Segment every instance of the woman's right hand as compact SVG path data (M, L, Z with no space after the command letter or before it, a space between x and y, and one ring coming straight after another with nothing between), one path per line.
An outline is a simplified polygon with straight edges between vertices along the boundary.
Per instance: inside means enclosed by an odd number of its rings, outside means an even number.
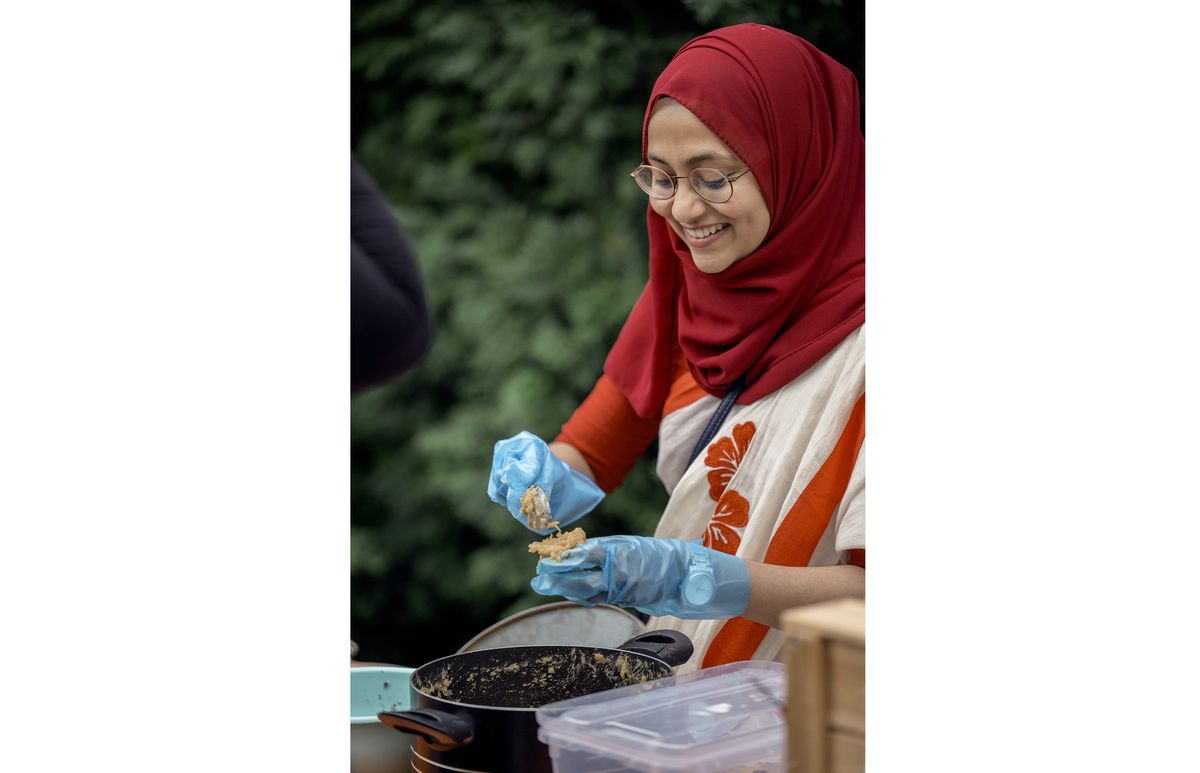
M602 490L584 474L572 468L555 456L544 441L531 433L523 431L512 437L498 442L494 446L493 463L488 485L488 495L496 503L506 507L514 518L532 531L543 535L553 532L552 528L535 529L531 527L521 509L522 498L529 487L535 484L541 488L549 501L551 520L557 521L560 527L570 524L592 510L605 496Z

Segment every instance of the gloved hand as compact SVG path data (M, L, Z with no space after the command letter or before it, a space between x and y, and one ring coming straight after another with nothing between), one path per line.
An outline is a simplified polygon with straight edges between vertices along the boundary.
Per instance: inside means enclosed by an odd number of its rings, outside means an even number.
M589 538L560 561L545 558L538 562L537 574L531 583L533 590L544 595L561 595L587 606L604 603L633 608L651 615L671 615L685 619L718 619L743 614L748 604L750 589L749 573L745 562L738 557L703 547L699 540L692 542L677 539L628 536ZM601 571L587 571L596 567Z
M505 506L514 517L529 529L526 517L520 513L522 497L529 486L535 484L541 487L549 501L552 520L557 521L561 527L573 522L592 510L605 496L603 491L584 474L571 468L555 456L544 441L529 432L522 431L511 438L497 442L494 447L493 464L488 486L488 495L495 502ZM553 532L552 528L530 529L543 535Z

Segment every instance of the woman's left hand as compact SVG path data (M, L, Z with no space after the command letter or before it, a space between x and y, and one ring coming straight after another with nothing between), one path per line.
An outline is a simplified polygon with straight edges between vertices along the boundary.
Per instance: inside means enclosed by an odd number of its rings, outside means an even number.
M719 619L740 615L746 610L750 593L749 571L744 561L737 557L703 547L700 543L668 538L652 538L622 535L587 539L583 544L573 549L560 562L549 558L540 560L531 587L541 595L560 595L588 606L601 603L634 608L651 615L669 615L686 619Z

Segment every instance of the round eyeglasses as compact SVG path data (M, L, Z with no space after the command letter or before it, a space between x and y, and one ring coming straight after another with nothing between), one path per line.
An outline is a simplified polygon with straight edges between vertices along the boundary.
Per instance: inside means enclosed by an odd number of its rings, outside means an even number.
M712 203L724 203L734 195L732 183L751 170L747 169L730 175L714 168L695 168L686 177L669 175L663 170L650 165L639 165L630 175L642 190L652 198L662 200L669 199L676 194L676 179L688 179L693 190L702 198Z

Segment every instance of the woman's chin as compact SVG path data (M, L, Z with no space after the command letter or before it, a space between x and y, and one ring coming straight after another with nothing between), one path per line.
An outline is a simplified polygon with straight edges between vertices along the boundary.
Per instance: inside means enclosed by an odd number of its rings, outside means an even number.
M735 260L726 255L708 253L708 252L692 250L691 255L693 263L698 270L707 274L717 274L729 267Z

